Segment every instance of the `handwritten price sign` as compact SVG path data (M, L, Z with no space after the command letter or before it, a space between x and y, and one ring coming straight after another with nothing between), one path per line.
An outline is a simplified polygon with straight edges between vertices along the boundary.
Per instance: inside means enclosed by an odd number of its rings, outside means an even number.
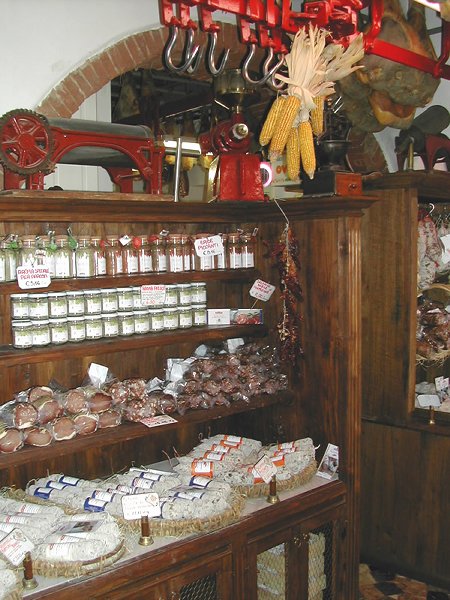
M166 290L166 286L162 284L156 284L152 285L141 285L141 301L144 306L157 306L163 304L165 300Z
M17 278L18 284L21 289L44 288L49 286L51 282L49 268L45 267L17 267Z
M216 235L203 238L199 238L194 241L194 245L197 256L204 257L218 255L222 254L224 250L222 239L220 235Z
M249 292L250 296L251 296L259 300L265 301L269 300L271 296L276 288L272 285L259 279L257 279L254 283L252 287Z

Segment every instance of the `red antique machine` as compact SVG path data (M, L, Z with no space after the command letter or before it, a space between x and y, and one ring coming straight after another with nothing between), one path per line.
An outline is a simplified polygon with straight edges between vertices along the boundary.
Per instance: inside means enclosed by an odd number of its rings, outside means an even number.
M133 179L140 177L144 180L146 193L160 194L162 189L162 159L165 148L155 145L150 129L144 126L105 123L79 119L47 118L35 112L23 109L16 109L5 114L0 120L0 161L4 167L4 189L18 189L23 181L28 189L44 189L44 177L54 170L56 163L99 166L105 169L114 183L118 185L121 192L133 192Z

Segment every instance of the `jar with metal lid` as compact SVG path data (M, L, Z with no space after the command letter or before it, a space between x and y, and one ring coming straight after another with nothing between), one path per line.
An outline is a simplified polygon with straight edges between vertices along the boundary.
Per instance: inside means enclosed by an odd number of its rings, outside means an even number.
M91 238L89 237L80 236L77 241L77 247L75 251L75 267L76 277L83 278L95 276L95 271L94 250L91 244Z
M101 314L92 314L84 316L85 326L85 331L86 339L91 340L99 339L103 337L103 322Z
M166 290L164 304L165 307L176 306L178 305L178 292L177 285L173 284L168 284L170 285L166 285Z
M137 274L139 271L139 255L137 247L134 245L134 241L132 238L126 245L122 246L123 272L125 274Z
M182 306L190 305L192 301L191 288L191 284L178 284L177 286L178 298L178 303L181 307Z
M149 243L151 250L153 272L167 272L166 243L166 237L162 235L154 235L149 237Z
M11 242L4 240L0 243L0 281L3 282L13 281L17 279L17 275L16 271L17 267L17 250L11 246Z
M241 236L241 268L254 268L255 264L255 255L256 239L255 235L247 233L243 233Z
M103 288L101 296L102 296L102 313L113 313L118 311L118 303L117 288Z
M30 320L21 320L19 321L12 321L12 343L15 348L29 348L33 346L33 326Z
M48 319L49 315L49 308L47 294L42 294L34 293L28 295L29 312L29 316L31 320Z
M163 309L164 321L164 330L172 330L177 329L179 325L178 310L176 307L168 307Z
M32 267L36 265L36 235L23 235L20 239L20 248L19 253L18 266L28 267Z
M50 334L49 319L45 320L31 320L32 326L33 346L45 346L50 344Z
M84 292L80 290L78 291L66 291L67 307L67 312L68 316L79 316L84 315L85 307Z
M182 306L178 307L178 312L179 328L189 328L193 326L193 314L191 305L186 306Z
M153 271L152 262L152 253L151 248L149 244L148 238L145 234L141 236L137 236L141 243L138 246L138 269L139 273L147 273Z
M227 251L227 268L232 269L238 269L242 267L242 262L241 243L240 234L236 232L228 234Z
M117 237L107 236L106 241L105 251L106 263L106 274L110 276L118 275L123 273L123 260L122 249L119 241Z
M196 304L191 306L192 312L193 326L202 326L207 324L207 311L206 304Z
M10 296L11 310L11 316L13 320L29 320L29 294L13 294Z
M55 270L55 278L68 278L73 277L74 272L73 269L73 252L69 244L69 239L67 235L57 235L54 239L56 247L54 252Z
M106 256L105 252L104 243L101 238L102 237L94 236L91 239L91 244L94 260L94 272L95 276L107 275L106 262Z
M167 268L168 272L184 272L184 252L182 240L182 236L179 234L171 234L167 236L166 249Z
M144 334L150 332L149 311L146 309L139 310L133 310L134 319L135 333L138 334Z
M69 338L69 342L77 342L85 340L86 338L85 318L81 316L75 317L68 317L67 321Z
M128 311L133 309L133 287L122 287L118 288L117 287L118 308L119 311Z
M98 289L93 289L91 290L84 290L84 303L85 309L84 311L85 315L94 315L102 313L102 290Z
M164 316L163 309L159 308L154 308L156 309L151 309L147 312L149 313L150 331L155 332L164 330Z
M54 254L56 246L50 235L40 237L37 241L37 245L42 253L42 264L49 269L50 277L55 277L55 258Z
M135 334L135 326L134 315L132 311L127 312L122 312L118 313L119 335L126 336Z
M142 305L141 288L140 286L134 286L133 288L132 286L133 300L133 309L139 309L137 310L144 308L143 303Z
M223 246L222 251L214 256L214 269L226 269L227 243L228 238L227 234L222 233L217 235L221 236Z
M69 338L68 331L68 324L66 318L54 318L49 320L50 330L50 338L52 344L62 344L67 343Z
M68 310L66 294L65 292L50 292L47 294L49 310L49 314L50 318L67 317L68 313Z
M202 271L206 271L214 269L214 255L204 254L199 254L195 250L195 270ZM195 236L196 240L210 237L210 233L200 233Z
M102 313L101 317L103 324L103 337L114 337L119 335L119 326L118 313Z
M207 300L207 290L205 282L193 282L191 285L191 300L192 304L206 304Z

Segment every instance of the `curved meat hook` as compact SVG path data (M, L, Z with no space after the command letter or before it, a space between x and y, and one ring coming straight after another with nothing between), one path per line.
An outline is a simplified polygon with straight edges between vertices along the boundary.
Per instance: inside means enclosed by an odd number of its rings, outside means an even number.
M214 32L209 32L210 43L206 59L208 69L213 76L217 76L221 74L224 70L227 62L230 51L230 49L225 50L221 60L220 65L216 67L214 60L214 55L217 43L217 32L213 31Z
M249 46L249 50L243 64L242 69L242 74L244 79L249 83L253 85L262 85L266 83L275 73L282 65L284 61L284 56L280 59L273 68L269 70L269 66L273 58L274 53L273 48L269 48L268 56L266 58L263 65L263 77L259 80L253 80L250 76L248 70L249 65L255 54L256 50L256 44L252 43Z
M276 69L266 83L267 83L268 87L275 91L280 91L284 89L287 85L286 83L280 80L277 80L275 76L284 63L284 54L278 54L278 59L280 60L281 58L281 63L280 67Z
M173 64L171 54L177 40L178 34L178 27L175 25L171 25L171 34L164 50L163 59L165 64L168 69L176 73L181 73L187 71L192 65L199 51L199 46L193 47L193 43L194 33L192 29L188 30L187 44L185 54L186 56L184 64L177 66ZM199 58L201 58L201 52L200 55L197 59L195 68L198 66Z

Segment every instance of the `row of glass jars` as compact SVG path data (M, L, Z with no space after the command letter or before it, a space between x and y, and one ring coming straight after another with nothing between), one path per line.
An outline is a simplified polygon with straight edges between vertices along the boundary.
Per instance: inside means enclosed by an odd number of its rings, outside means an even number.
M146 307L143 303L141 286L129 286L131 287L111 288L58 292L11 294L11 316L13 320L39 320L72 316L78 316L129 311ZM165 293L161 295L157 303L152 303L153 308L185 306L193 304L206 304L207 298L206 283L201 282L186 284L173 284L165 285Z
M129 237L107 236L105 240L99 237L80 236L76 239L68 235L46 236L37 237L33 235L22 236L13 246L4 239L0 244L0 282L17 280L16 267L48 267L51 278L82 278L106 275L112 276L124 274L128 275L153 272L182 272L196 270L204 271L218 269L252 268L254 264L256 237L252 234L237 233L221 234L223 244L223 253L210 256L200 256L195 252L194 239L210 237L209 233L196 234L193 238L185 234L177 234Z
M148 309L61 318L34 320L18 320L12 321L12 334L13 346L17 348L26 348L46 346L50 344L60 344L120 336L125 336L170 330L189 328L195 326L203 326L207 324L207 310L205 304Z

